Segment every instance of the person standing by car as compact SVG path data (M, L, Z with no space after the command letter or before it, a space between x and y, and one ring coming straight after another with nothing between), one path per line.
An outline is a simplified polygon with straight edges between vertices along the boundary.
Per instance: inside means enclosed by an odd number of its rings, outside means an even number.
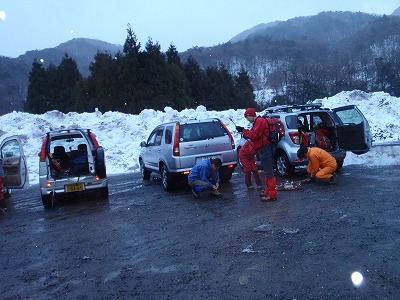
M250 140L256 152L259 152L259 158L263 168L265 176L265 180L266 186L264 190L260 195L261 197L261 201L273 201L277 200L276 182L276 178L274 174L273 166L273 162L274 146L268 139L269 135L269 128L267 120L264 118L256 115L256 110L253 108L249 108L245 110L244 116L253 126L251 130L244 129L244 127L236 126L236 130L243 133L244 136Z
M203 160L195 165L191 170L188 177L188 183L191 187L195 198L200 198L200 192L211 189L211 196L216 197L222 197L222 194L218 191L219 185L220 180L218 171L222 164L221 159L217 158Z
M309 173L309 177L308 181L313 181L316 179L326 182L334 183L336 179L336 174L334 173L337 168L337 163L335 158L326 151L320 148L316 147L302 147L297 151L297 156L301 159L305 159L305 158L309 160L307 171Z

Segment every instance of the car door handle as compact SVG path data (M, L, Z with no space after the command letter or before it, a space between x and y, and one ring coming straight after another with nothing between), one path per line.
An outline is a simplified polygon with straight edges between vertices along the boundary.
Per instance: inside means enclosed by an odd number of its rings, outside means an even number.
M196 148L196 146L192 144L190 144L184 147L186 149L192 149Z

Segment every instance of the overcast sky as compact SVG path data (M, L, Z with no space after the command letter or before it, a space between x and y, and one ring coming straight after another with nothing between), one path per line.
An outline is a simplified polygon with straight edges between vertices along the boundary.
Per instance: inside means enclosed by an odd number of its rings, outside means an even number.
M347 11L371 13L381 15L385 14L389 15L400 6L400 1L396 0L275 0L198 0L194 1L186 0L0 0L0 55L12 57L16 57L30 50L38 50L55 47L64 42L79 37L91 38L122 45L125 41L127 25L129 22L143 48L150 36L154 42L159 42L164 52L172 42L176 46L178 51L182 52L194 46L211 46L225 43L238 34L260 23L266 23L278 20L284 21L294 17L315 15L323 11Z

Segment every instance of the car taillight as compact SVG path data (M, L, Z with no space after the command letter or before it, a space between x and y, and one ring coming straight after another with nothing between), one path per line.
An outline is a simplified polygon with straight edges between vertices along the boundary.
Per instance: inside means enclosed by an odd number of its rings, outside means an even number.
M230 144L231 142L232 149L235 149L235 145L234 140L230 132L226 126L221 120L220 122L221 124L224 128L226 132L227 132L230 139Z
M96 150L99 148L99 145L97 140L95 136L92 132L89 132L89 134Z
M298 145L299 143L300 145L299 137L299 133L297 132L289 132L289 136L293 143Z
M173 152L173 156L180 156L179 140L180 134L180 126L178 125L176 125L174 137Z
M48 139L48 136L44 137L41 149L40 156L40 162L45 162L46 160L46 147Z

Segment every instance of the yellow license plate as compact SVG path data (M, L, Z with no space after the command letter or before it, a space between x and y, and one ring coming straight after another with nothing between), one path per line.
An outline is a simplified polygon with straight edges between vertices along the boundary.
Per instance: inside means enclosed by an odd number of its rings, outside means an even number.
M79 183L75 184L70 184L65 186L66 190L66 192L74 192L83 191L84 189L84 184L82 183Z

